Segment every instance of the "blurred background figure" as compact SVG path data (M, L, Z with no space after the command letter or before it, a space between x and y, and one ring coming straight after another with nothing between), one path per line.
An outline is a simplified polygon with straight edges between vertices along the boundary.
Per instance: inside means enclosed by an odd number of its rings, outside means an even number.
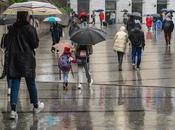
M149 33L150 29L151 31L152 23L152 19L150 15L147 15L146 20L146 25Z

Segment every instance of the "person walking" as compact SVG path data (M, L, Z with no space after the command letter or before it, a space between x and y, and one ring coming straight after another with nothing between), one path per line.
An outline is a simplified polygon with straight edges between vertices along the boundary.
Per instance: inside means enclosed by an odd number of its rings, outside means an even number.
M83 80L83 69L85 69L86 76L89 87L92 85L93 81L93 79L91 77L90 70L89 72L90 68L89 62L90 60L90 56L92 53L92 46L88 45L78 45L76 49L76 59L78 67L78 89L81 89L82 88Z
M36 30L33 26L31 26L27 20L28 16L28 12L24 11L19 11L21 12L17 12L17 20L10 31L9 30L8 38L7 53L8 51L7 58L8 62L7 69L7 75L12 82L11 85L11 90L10 101L11 109L10 118L15 120L18 116L17 111L16 109L18 100L18 96L20 85L21 78L24 77L26 82L30 98L30 103L33 104L33 112L35 113L39 113L40 111L44 109L44 103L38 101L38 96L35 79L36 75L35 69L36 70L35 50L39 45L39 41L38 36Z
M99 14L100 25L102 29L104 18L104 14L102 10Z
M115 17L116 19L115 11L112 11L110 15L110 17L112 24L115 24Z
M135 26L134 28L129 35L129 40L131 41L132 49L132 61L133 69L135 69L136 57L137 55L137 68L139 71L141 62L142 48L144 51L145 41L144 33L141 29L140 26Z
M70 48L66 47L65 46L63 54L59 57L58 61L58 65L61 70L63 73L63 88L64 90L68 89L68 78L69 78L68 76L70 71L72 71L72 67L71 63L76 63L76 59L75 61L74 58L73 58L71 53Z
M126 28L123 26L121 26L120 29L120 31L116 33L114 40L114 44L113 48L116 53L117 51L118 56L119 70L120 71L122 71L122 66L123 58L126 48L128 41L128 36L126 32Z
M59 33L60 29L59 31L59 26L57 22L55 22L51 24L50 30L52 38L52 43L53 41L51 51L53 54L55 52L55 48L53 46L58 43L59 43L60 39L60 33L59 35L60 31Z
M149 33L150 29L151 31L152 23L152 19L150 15L147 15L146 20L146 25Z
M163 21L163 25L162 26L164 27L162 27L164 31L165 41L166 41L166 45L169 45L170 47L171 41L171 36L174 29L174 24L172 20L171 14L167 14L165 20Z
M92 24L95 25L96 23L95 17L96 17L95 11L93 11L91 16L92 20Z

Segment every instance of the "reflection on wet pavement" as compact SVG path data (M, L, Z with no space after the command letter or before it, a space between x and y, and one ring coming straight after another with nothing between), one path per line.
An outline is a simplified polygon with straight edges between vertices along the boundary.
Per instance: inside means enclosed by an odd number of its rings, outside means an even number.
M130 62L131 54L128 46L124 60L122 72L118 72L116 55L112 52L112 39L116 30L109 26L108 33L108 38L106 42L99 44L94 47L94 53L91 58L91 69L94 80L94 85L89 89L85 82L83 89L80 91L75 88L77 87L76 76L74 79L70 74L70 83L68 92L63 90L61 81L59 79L58 74L57 61L55 55L50 53L50 35L41 38L40 48L37 51L37 82L40 100L45 103L45 108L43 112L37 115L33 115L32 111L32 107L29 103L29 97L24 82L21 83L21 91L17 109L19 114L18 120L13 121L9 120L10 109L9 102L9 97L7 97L6 81L0 81L0 130L9 130L13 129L20 130L174 130L175 124L175 73L174 75L175 65L174 61L175 57L175 48L173 43L170 48L165 46L164 39L162 38L163 34L159 34L145 33L147 39L145 51L143 53L143 59L141 69L140 71L133 71ZM74 73L77 74L77 67L73 66Z

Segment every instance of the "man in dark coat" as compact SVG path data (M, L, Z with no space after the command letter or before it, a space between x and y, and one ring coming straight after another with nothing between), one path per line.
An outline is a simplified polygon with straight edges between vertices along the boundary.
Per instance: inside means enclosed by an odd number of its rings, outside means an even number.
M132 49L132 61L133 69L135 69L136 57L137 55L137 68L139 71L141 62L142 48L144 51L145 41L144 33L141 29L141 26L138 24L136 24L134 28L135 29L132 29L129 35L129 40L131 41Z
M10 31L9 32L8 38L7 53L8 57L7 62L7 76L12 80L11 89L11 98L10 96L11 111L10 118L15 120L18 116L16 110L18 95L20 83L21 78L24 77L28 88L30 98L30 102L33 104L34 108L34 112L37 113L41 111L44 107L44 103L40 103L38 100L37 90L35 82L35 71L36 67L35 54L35 50L38 46L39 45L39 41L38 36L36 30L33 26L31 26L27 20L28 16L28 12L18 12L17 15L17 20Z

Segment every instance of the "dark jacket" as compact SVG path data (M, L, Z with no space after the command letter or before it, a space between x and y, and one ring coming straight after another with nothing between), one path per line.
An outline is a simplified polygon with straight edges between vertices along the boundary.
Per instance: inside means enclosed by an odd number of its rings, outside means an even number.
M7 53L8 57L7 62L8 62L7 72L7 76L10 78L17 78L22 77L35 78L35 72L36 66L35 53L34 49L38 47L39 43L39 41L37 33L35 28L28 23L26 22L24 23L15 23L12 28L9 32L8 38Z
M129 36L129 40L131 41L132 47L143 47L143 49L145 45L145 41L144 32L139 29L140 28L136 28L132 30Z
M162 27L165 32L173 32L174 28L174 24L172 20L170 19L165 19L163 22ZM168 26L165 25L168 24Z

